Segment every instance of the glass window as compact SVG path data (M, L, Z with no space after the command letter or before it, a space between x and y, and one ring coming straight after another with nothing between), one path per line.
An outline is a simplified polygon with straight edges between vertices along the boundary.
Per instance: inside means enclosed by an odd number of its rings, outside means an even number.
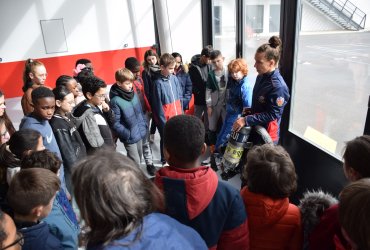
M245 41L243 51L243 56L247 61L249 67L249 71L248 76L250 81L254 84L257 73L254 67L254 56L256 51L259 46L267 42L270 37L274 35L278 34L280 25L280 4L268 4L272 1L264 0L257 0L259 1L254 1L254 5L248 4L248 1L246 1L245 8L244 26L245 32Z
M370 39L369 24L365 24L365 13L370 13L370 7L367 0L352 0L352 2L346 1L336 1L331 10L322 1L312 4L307 1L302 1L301 30L299 34L297 62L294 87L291 102L290 131L337 157L341 158L345 142L357 136L362 135L366 117L368 96L370 92ZM331 15L331 11L335 11L337 15ZM348 13L354 18L348 19ZM363 28L368 31L363 33Z
M264 10L264 5L247 5L246 8L246 17L245 15L246 21L246 27L252 31L254 33L261 33L263 32Z
M213 48L220 50L225 58L225 64L228 64L229 61L235 58L236 44L236 17L235 0L213 0L214 20L214 39L213 44L214 44ZM217 23L220 26L217 29Z
M269 24L269 32L279 32L280 22L280 5L270 5L270 9Z
M221 6L214 6L214 31L215 35L221 35L221 18L222 20L221 13L222 13Z

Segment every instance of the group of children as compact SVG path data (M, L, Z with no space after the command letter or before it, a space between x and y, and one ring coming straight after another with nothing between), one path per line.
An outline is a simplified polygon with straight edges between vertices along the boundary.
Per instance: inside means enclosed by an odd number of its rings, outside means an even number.
M264 125L276 145L278 141L278 127L283 109L289 98L286 86L276 67L279 57L276 39L257 50L255 67L259 73L255 88L247 81L248 68L244 59L231 60L226 69L221 52L207 47L193 58L188 73L179 53L164 54L159 58L151 49L145 53L144 70L140 78L140 64L136 58L126 58L125 67L117 70L108 100L106 83L95 75L91 61L83 59L76 62L74 77L63 75L59 77L53 90L43 86L47 75L45 67L39 60L27 60L24 75L24 95L22 105L25 115L21 122L19 132L15 130L5 112L4 94L0 93L0 124L1 134L0 161L0 202L2 210L11 215L12 219L1 212L0 235L1 249L19 248L28 249L75 249L79 246L80 222L86 226L87 249L271 249L318 249L316 245L325 244L325 249L369 249L369 223L362 218L369 212L369 175L370 136L362 136L348 142L344 155L344 172L352 183L341 192L339 204L322 207L323 214L308 231L305 222L304 199L299 207L289 203L289 196L296 191L297 179L294 165L288 153L280 146L271 144L257 145L249 151L242 173L245 185L240 191L225 182L218 180L217 174L209 166L201 166L201 160L207 151L206 138L212 152L221 152L232 129L237 130L246 125ZM157 171L154 166L150 146L150 116L161 137L161 161L168 164ZM195 97L195 115L182 115L188 107L192 92ZM138 168L143 154L148 173L154 177L153 182ZM125 145L127 157L115 151L117 138ZM77 217L71 204L72 199L77 202L81 218ZM218 124L220 118L223 122L220 131ZM81 99L79 83L83 94Z

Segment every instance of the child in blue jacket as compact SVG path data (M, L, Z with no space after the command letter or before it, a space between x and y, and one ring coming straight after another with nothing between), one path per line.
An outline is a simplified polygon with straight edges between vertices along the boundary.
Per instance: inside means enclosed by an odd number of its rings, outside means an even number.
M171 55L166 53L161 56L160 61L160 66L161 70L152 77L153 81L152 90L152 107L153 117L155 121L158 128L161 139L160 143L161 159L162 163L165 163L163 152L163 132L165 123L172 117L183 113L181 98L182 98L182 91L181 86L177 77L173 75L175 66L175 58Z
M148 127L145 116L142 109L141 103L137 95L133 89L133 82L135 78L131 71L125 68L121 68L116 71L115 75L116 83L111 87L110 94L110 105L115 117L113 125L113 129L122 143L124 144L127 152L127 156L140 165L142 154L142 141L147 135L147 131Z

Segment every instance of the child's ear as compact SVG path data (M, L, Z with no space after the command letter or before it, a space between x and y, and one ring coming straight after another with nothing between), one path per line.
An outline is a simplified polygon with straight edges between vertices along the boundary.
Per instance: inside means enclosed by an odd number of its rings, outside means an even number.
M60 100L56 100L56 105L57 107L61 107L61 101Z
M201 150L201 155L205 154L207 149L207 145L208 144L204 143Z
M165 68L164 65L160 65L160 68L161 70L165 70L166 66Z
M40 218L43 212L44 206L40 205L36 207L31 210L32 217L33 216L39 218Z
M31 71L29 74L30 79L34 79L34 75Z
M87 99L89 99L89 100L94 96L89 92L87 92L86 95Z
M347 171L349 180L352 181L356 181L362 178L362 177L356 170L351 167L348 167Z

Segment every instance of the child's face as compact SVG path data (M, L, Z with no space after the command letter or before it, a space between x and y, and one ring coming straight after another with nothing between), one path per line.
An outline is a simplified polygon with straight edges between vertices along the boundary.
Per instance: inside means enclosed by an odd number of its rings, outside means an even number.
M29 76L33 83L33 84L41 86L45 84L46 79L47 75L46 69L43 65L39 65L34 68L34 71L29 73Z
M213 64L215 69L218 70L222 70L223 68L224 61L224 57L220 56L218 56L218 57L212 60L212 64Z
M95 106L103 105L101 104L105 101L106 95L106 88L99 88L99 90L93 95L87 95L88 98L90 103L91 104Z
M32 104L34 105L34 109L33 114L40 118L44 119L45 120L50 120L52 117L54 113L55 109L55 98L53 97L42 97L44 98L39 98L36 103Z
M137 67L135 68L131 71L135 77L136 78L140 77L140 67Z
M175 63L173 63L173 64L166 67L165 68L162 64L160 67L161 67L161 73L162 75L167 77L169 75L174 73L175 65Z
M157 57L155 56L148 56L147 58L146 56L146 61L149 65L153 65L157 64Z
M70 113L75 106L74 95L73 93L69 93L69 94L65 96L63 100L56 100L56 105L65 113Z
M0 126L0 143L1 141L0 145L6 143L8 140L9 142L10 137L9 133L5 125L5 123L2 123Z
M177 69L181 66L182 60L181 62L181 57L175 57L175 61L176 61L175 65L175 69Z
M233 79L237 81L240 81L244 76L242 72L240 71L236 72L232 72L230 73Z
M70 90L73 94L74 97L78 97L80 93L79 92L77 81L75 79L71 79L67 84L66 87L67 85L68 90Z
M206 56L203 55L203 57L202 55L200 60L202 64L210 64L211 62L210 58Z
M121 83L122 82L117 82L117 85L123 90L127 92L131 92L132 90L132 82L128 80L125 81Z
M5 109L6 108L5 104L5 100L4 95L0 97L0 117L4 115Z

